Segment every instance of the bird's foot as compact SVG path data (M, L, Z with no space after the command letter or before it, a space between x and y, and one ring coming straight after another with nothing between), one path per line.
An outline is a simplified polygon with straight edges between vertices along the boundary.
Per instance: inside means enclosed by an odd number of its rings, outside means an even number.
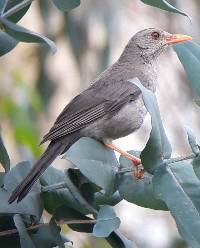
M111 149L120 153L120 154L133 162L134 169L134 173L133 174L134 178L139 179L145 178L144 177L144 170L141 164L141 160L137 157L136 157L131 154L127 152L123 151L119 148L113 144L111 143L104 143L107 147Z
M136 168L136 169L133 174L133 177L139 180L139 179L143 179L144 177L144 169L142 168L143 169Z

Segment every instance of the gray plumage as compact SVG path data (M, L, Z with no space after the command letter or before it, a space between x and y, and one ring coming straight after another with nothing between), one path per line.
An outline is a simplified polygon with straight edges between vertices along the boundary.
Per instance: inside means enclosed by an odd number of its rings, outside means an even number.
M63 153L76 141L81 137L85 136L94 138L103 142L107 142L130 134L141 126L145 116L146 112L143 102L140 90L127 80L137 77L142 83L146 87L154 92L156 88L157 75L156 71L156 58L167 48L166 39L170 34L159 29L147 29L137 33L128 43L118 61L105 71L92 83L90 87L74 98L64 109L55 121L54 125L44 137L42 142L50 141L48 148L26 177L13 193L9 200L10 203L17 199L19 201L23 199L30 190L33 185L50 164L58 155ZM154 36L153 34L159 34L159 37Z

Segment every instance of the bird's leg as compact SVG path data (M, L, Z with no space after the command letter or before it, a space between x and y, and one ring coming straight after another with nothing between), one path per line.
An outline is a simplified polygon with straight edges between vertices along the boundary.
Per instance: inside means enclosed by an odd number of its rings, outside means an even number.
M139 179L143 178L144 174L144 170L143 169L139 169L138 166L139 165L141 164L141 160L138 158L132 155L127 152L122 150L116 146L112 143L104 143L106 147L107 147L113 150L118 152L119 153L123 156L132 161L135 167L135 169L134 176L138 179Z

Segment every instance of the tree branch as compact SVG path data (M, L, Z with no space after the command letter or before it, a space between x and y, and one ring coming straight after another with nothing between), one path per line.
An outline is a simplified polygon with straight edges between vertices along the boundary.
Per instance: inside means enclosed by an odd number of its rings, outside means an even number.
M62 219L64 220L61 220L56 224L60 226L60 225L67 224L95 224L96 222L96 220L92 219L94 220L68 220ZM0 233L0 237L2 236L6 236L18 233L18 230L16 229L11 229L9 230L1 231ZM48 223L41 223L43 224L39 224L32 226L26 228L27 231L35 230L36 229L47 226L50 224Z

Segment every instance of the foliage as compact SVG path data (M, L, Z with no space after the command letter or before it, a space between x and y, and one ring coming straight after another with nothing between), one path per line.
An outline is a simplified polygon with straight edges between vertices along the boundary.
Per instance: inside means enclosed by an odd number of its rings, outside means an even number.
M200 247L199 233L200 223L199 215L200 211L200 159L199 146L191 129L187 128L188 139L192 152L190 156L179 158L171 158L172 149L161 120L156 98L153 93L142 86L138 79L129 80L140 88L146 108L151 116L152 127L149 139L143 151L129 151L134 155L141 158L145 171L144 178L140 180L134 179L132 163L122 156L117 160L113 151L109 150L97 141L87 138L82 138L67 151L63 158L69 162L71 167L63 172L52 167L48 169L26 197L19 203L8 204L8 198L14 189L30 170L30 162L24 161L14 167L10 166L10 159L1 136L0 140L0 162L3 167L4 171L0 173L0 243L5 247L65 247L64 243L71 242L61 232L60 226L66 224L74 231L89 233L97 237L104 237L112 247L123 248L137 247L135 243L129 240L117 230L120 224L120 219L116 216L113 207L123 199L142 207L170 211L184 240L192 247ZM10 51L20 42L28 42L45 43L54 53L56 50L54 43L49 39L24 28L16 23L26 14L33 0L2 0L0 4L0 55L4 55ZM184 44L173 46L188 75L197 103L200 95L199 82L199 61L200 47L192 41ZM172 6L166 1L140 0L143 2L161 9L187 16L185 13ZM80 0L51 0L58 9L68 11L80 5ZM12 100L8 99L10 108L5 108L5 112L12 113L13 118L19 118L24 114L12 104ZM31 129L27 135L29 141L36 133L31 125L31 121L28 117L25 124ZM45 209L51 216L49 223L44 223L42 214ZM35 147L36 139L31 145ZM22 130L24 126L18 125Z

